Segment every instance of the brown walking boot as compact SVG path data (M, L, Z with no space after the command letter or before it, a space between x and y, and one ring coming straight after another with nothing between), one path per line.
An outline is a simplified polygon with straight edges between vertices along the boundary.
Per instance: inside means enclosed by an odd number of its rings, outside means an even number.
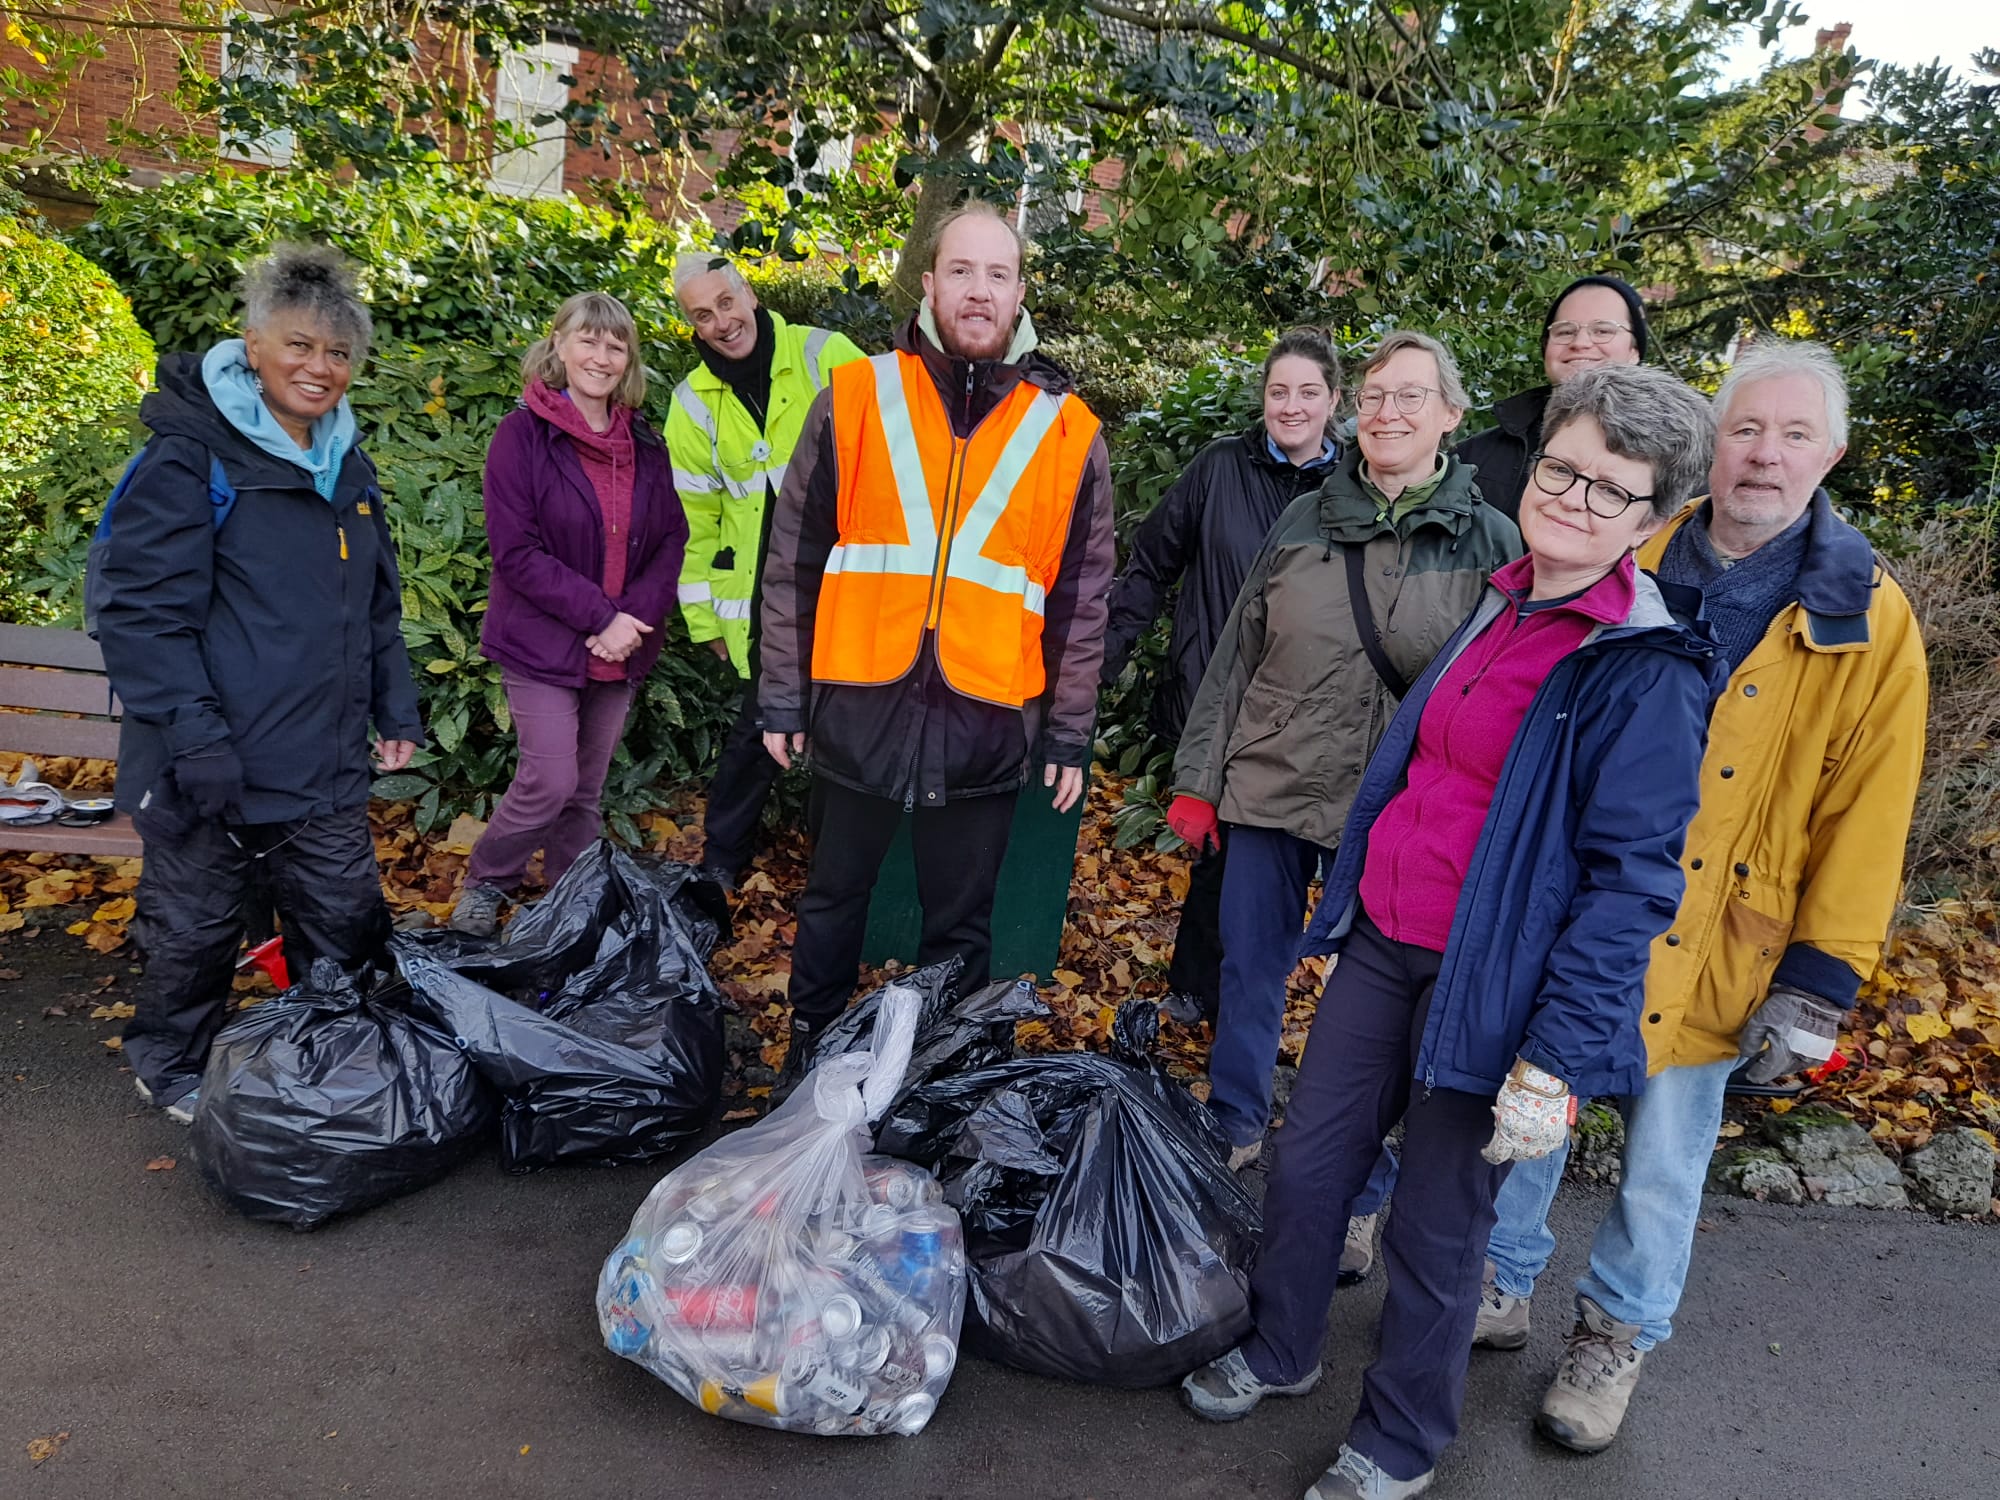
M1589 1297L1578 1297L1579 1319L1567 1341L1565 1352L1535 1423L1539 1431L1556 1443L1581 1453L1597 1453L1610 1446L1618 1433L1645 1356L1633 1346L1640 1327L1613 1319Z

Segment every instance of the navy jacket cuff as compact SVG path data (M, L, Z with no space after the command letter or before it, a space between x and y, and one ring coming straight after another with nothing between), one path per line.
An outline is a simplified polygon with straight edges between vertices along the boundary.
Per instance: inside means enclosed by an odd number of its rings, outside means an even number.
M1795 989L1820 997L1846 1010L1854 1008L1862 978L1844 961L1834 958L1807 944L1794 942L1788 947L1773 976L1773 984Z

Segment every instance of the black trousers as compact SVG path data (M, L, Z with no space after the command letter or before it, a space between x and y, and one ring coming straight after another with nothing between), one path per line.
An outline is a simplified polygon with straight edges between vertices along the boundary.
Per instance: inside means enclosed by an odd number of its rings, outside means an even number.
M144 865L137 893L136 937L144 956L144 971L124 1035L123 1056L163 1107L199 1083L213 1039L226 1020L235 965L244 931L244 898L256 879L267 881L285 920L288 965L302 981L312 957L325 957L350 967L382 956L390 928L365 807L325 813L297 822L225 829L221 823L138 812L134 821L144 843Z
M799 898L789 994L795 1018L817 1028L842 1013L856 987L871 895L882 863L904 813L900 802L854 791L821 778L814 779L812 791L813 850L805 889ZM995 888L1009 838L1018 791L949 801L941 807L911 812L912 841L923 922L917 963L924 966L957 955L963 962L960 991L966 994L990 982L991 918Z
M757 708L756 679L745 684L741 706L724 742L708 790L704 823L704 863L736 879L751 860L764 807L782 771L763 745L761 721Z
M1206 850L1197 857L1191 868L1187 894L1182 906L1167 977L1170 990L1197 998L1211 1020L1215 1018L1219 1003L1222 959L1221 916L1222 885L1227 851L1226 830L1217 830L1223 847Z

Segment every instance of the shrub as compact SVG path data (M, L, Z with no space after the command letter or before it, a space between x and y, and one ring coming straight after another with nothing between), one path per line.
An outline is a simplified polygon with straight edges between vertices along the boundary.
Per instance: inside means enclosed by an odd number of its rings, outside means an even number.
M124 296L103 272L65 246L38 233L36 223L0 201L0 412L0 528L5 530L0 549L9 582L0 605L5 617L19 619L35 613L14 582L26 560L25 536L16 506L28 483L27 471L59 434L91 431L109 415L128 409L150 379L154 362L153 345L138 325Z

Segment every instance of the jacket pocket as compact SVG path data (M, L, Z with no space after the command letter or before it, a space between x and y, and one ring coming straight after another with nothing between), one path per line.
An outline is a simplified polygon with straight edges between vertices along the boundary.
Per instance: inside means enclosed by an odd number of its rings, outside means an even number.
M1698 987L1683 1023L1724 1040L1735 1035L1766 997L1772 976L1788 945L1794 922L1792 913L1778 914L1786 906L1775 889L1754 879L1730 892L1708 961L1709 983Z
M1293 690L1277 687L1261 678L1253 680L1245 692L1224 753L1225 764L1250 747L1281 734L1298 710L1302 695Z

